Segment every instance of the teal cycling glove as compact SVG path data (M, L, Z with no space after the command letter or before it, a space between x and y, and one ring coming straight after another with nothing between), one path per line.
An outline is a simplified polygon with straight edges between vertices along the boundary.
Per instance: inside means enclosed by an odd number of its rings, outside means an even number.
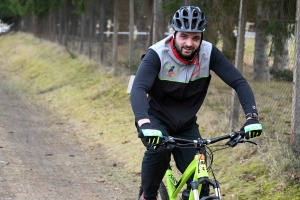
M241 129L241 131L244 131L245 133L245 138L248 139L260 136L262 132L262 126L259 122L258 119L255 119L251 118L250 120L249 118Z
M163 136L161 131L154 128L151 124L152 123L145 123L140 126L142 127L139 127L139 131L138 136L140 138L145 138L145 140L143 140L149 144L154 145L160 144L161 140L161 139Z

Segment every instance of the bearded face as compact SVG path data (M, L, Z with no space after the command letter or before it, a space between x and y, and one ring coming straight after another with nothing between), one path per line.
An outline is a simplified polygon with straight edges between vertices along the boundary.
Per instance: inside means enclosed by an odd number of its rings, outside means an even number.
M195 52L199 47L201 42L202 36L202 34L197 32L178 32L176 33L177 34L173 33L175 37L175 47L181 57L186 58L191 58L195 53Z

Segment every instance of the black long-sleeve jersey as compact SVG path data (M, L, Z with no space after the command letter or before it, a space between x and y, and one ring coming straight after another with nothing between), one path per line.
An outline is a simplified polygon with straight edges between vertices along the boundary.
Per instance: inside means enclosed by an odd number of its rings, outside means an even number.
M159 118L169 127L170 131L174 133L179 132L187 128L194 123L196 119L196 115L200 108L205 98L211 77L210 70L214 71L222 80L236 91L242 106L245 113L257 113L254 96L252 90L246 80L227 58L213 45L209 42L203 41L198 55L189 61L182 59L175 50L172 37L170 36L150 47L143 59L138 69L131 91L131 103L136 121L147 118L149 113Z

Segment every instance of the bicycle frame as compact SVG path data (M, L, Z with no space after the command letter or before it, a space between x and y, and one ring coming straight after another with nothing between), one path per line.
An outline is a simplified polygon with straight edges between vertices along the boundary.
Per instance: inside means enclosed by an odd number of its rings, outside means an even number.
M189 165L185 171L182 175L179 181L178 182L174 176L173 176L171 168L169 168L166 172L166 179L167 187L169 198L171 200L176 200L177 196L188 180L193 174L194 172L193 180L191 183L192 188L189 196L189 200L199 200L199 196L203 182L206 182L213 186L213 187L215 191L215 195L221 199L220 190L218 186L219 184L214 180L208 179L208 173L204 154L199 153L195 155L194 159Z

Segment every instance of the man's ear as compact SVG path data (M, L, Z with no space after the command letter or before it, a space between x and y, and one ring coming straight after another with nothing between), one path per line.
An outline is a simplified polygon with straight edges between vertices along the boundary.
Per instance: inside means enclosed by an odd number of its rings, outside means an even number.
M172 31L173 39L175 38L175 30Z

